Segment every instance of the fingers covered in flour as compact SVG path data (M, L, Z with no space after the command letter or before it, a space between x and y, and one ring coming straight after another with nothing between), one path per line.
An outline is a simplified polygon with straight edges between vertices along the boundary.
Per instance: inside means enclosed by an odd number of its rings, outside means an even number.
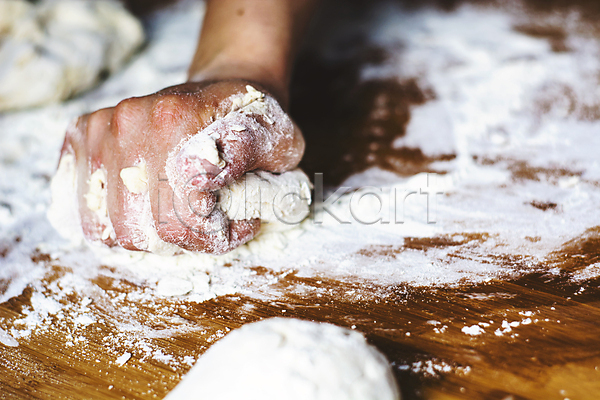
M216 205L217 198L214 192L206 190L192 190L187 197L179 197L167 183L159 186L157 201L152 203L152 212L157 234L161 241L174 244L185 250L215 254L222 254L231 250L252 239L257 233L260 227L260 220L253 220L231 221Z
M298 164L304 152L305 145L303 137L299 129L273 97L244 82L228 82L222 84L221 91L232 93L216 106L214 121L194 135L183 140L169 156L167 163L167 173L174 188L183 184L204 189L215 190L239 180L244 173L257 169L275 172L282 172L295 168Z

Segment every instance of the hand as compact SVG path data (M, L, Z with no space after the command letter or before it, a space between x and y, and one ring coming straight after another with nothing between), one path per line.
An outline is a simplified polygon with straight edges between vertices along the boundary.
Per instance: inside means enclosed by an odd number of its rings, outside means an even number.
M216 206L215 191L239 179L245 172L258 169L274 172L283 172L295 168L303 155L304 141L300 131L272 97L267 95L258 100L265 91L257 85L241 80L225 80L216 82L192 82L172 87L148 96L124 100L115 107L100 110L81 117L68 129L62 153L74 155L77 175L77 194L83 231L89 241L101 241L110 246L120 246L130 250L154 251L167 243L187 250L217 254L225 253L253 238L261 227L258 220L231 220ZM89 194L94 184L99 185L106 200L107 218L103 218L89 205L94 196ZM127 187L122 170L134 167L144 173L144 165L147 178L141 177L141 184L132 189ZM213 138L219 155L215 159L198 152L195 144Z

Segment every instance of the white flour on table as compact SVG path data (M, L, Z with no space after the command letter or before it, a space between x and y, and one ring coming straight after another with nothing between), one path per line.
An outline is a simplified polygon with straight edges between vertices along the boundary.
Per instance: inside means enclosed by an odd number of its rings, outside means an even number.
M367 281L384 287L401 284L420 286L483 282L535 270L548 255L569 240L598 225L600 197L600 164L597 160L600 122L590 111L600 107L597 78L600 67L599 41L583 30L567 29L570 52L554 53L548 41L514 31L513 26L522 21L509 12L463 5L451 13L425 9L408 13L392 6L382 10L370 37L375 43L394 50L397 56L382 66L373 66L363 70L363 80L386 77L413 78L436 94L434 99L420 106L414 106L406 135L394 144L420 148L424 154L433 156L451 148L457 155L455 160L438 162L432 166L447 174L437 176L422 174L406 178L374 168L349 177L342 186L357 188L379 182L387 192L415 191L386 223L362 224L356 221L378 219L379 203L363 189L345 194L326 211L318 210L296 230L266 235L225 256L164 257L71 247L51 228L44 214L49 203L49 178L54 173L66 126L74 116L112 105L127 97L144 95L184 81L204 5L186 1L156 15L150 20L149 46L122 71L114 75L96 89L64 104L0 115L0 163L2 171L0 178L0 302L21 294L26 287L55 301L33 303L19 325L9 326L0 320L0 327L17 340L47 327L49 316L62 314L85 326L93 316L84 300L105 304L110 300L92 281L100 275L137 284L139 289L127 298L151 303L156 296L178 296L189 301L203 301L220 295L237 293L264 298L278 296L269 287L292 270L299 276L327 277L343 281ZM131 338L167 337L182 329L197 329L184 322L174 330L154 331L135 319L135 313L120 315L119 310L107 308L107 317ZM455 244L449 247L433 247L423 250L402 247L406 238L426 238L442 236ZM435 195L435 223L428 223L426 192L435 184L443 194ZM66 267L64 274L46 285L42 278L51 274L49 263ZM517 169L525 163L536 170L536 179L520 179ZM89 293L69 307L59 301L71 293ZM248 266L260 265L274 272L268 278L258 277ZM535 201L557 204L554 210L543 211L531 205ZM580 276L597 277L600 269L589 267ZM560 95L567 88L574 101L568 105ZM51 262L38 261L38 254L49 254ZM329 214L351 222L343 225ZM148 357L154 357L152 347L146 347ZM435 125L443 135L431 131ZM494 161L479 163L475 158Z

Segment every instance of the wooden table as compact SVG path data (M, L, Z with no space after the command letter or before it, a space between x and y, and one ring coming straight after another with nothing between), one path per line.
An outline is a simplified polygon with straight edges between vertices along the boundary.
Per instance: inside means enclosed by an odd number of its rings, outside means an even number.
M362 331L390 360L405 399L597 399L600 392L600 279L572 282L573 273L600 261L600 227L596 227L533 267L527 255L491 258L484 261L527 271L513 278L445 287L380 286L363 282L339 282L323 276L300 278L294 265L285 273L275 273L260 266L252 267L257 276L269 276L274 283L254 288L265 296L226 295L199 304L175 298L138 300L146 288L101 275L94 280L94 293L72 293L63 306L81 307L85 297L93 300L88 306L97 322L77 326L72 319L52 316L14 349L0 345L0 397L8 399L40 398L150 399L162 397L173 388L190 367L184 356L199 357L213 342L243 324L276 315L328 322ZM429 170L431 162L453 159L453 153L432 160L416 150L393 149L392 140L403 134L410 117L410 107L424 102L432 96L412 82L382 81L356 87L361 66L385 61L385 50L368 46L343 65L324 65L309 50L298 63L292 99L292 113L307 135L308 149L303 166L309 173L323 171L333 185L352 172L375 166L408 175ZM363 254L375 258L407 249L425 251L431 247L452 247L452 240L437 238L408 238L394 247L364 247ZM9 329L14 321L23 317L33 290L29 289L0 305L0 328ZM144 332L122 333L112 321L118 313L152 330L154 336L144 339ZM70 268L39 254L38 261L52 267L43 284L48 287ZM369 120L375 101L384 97L389 117L384 121ZM185 327L179 334L159 336L160 330L176 331L178 326ZM115 361L126 352L132 357L121 366ZM170 355L179 362L160 361L160 354ZM137 341L146 339L151 357ZM367 149L375 149L376 158L367 158ZM343 134L350 138L337 147ZM561 270L559 274L548 274L549 269Z
M242 324L274 316L282 316L329 322L361 331L389 358L405 399L595 399L600 389L600 291L598 278L581 283L570 283L572 273L600 258L600 232L599 228L581 242L567 246L552 265L539 265L540 272L526 274L515 279L447 288L383 287L362 282L342 283L322 277L301 278L291 271L270 276L275 283L257 290L283 293L266 301L247 296L227 295L201 303L156 298L149 302L120 300L123 293L141 293L145 289L101 276L95 280L96 293L75 293L70 300L76 305L84 295L94 298L89 306L99 322L77 329L68 318L61 320L54 318L15 348L0 346L0 392L3 398L107 398L147 399L163 397L190 367L181 363L174 368L151 357L144 358L144 353L130 344L105 340L120 335L114 325L100 322L114 320L114 309L133 309L138 321L158 329L170 318L177 317L202 327L199 331L151 340L152 349L168 354L197 357L217 339ZM6 323L20 317L22 307L28 305L31 289L0 305L0 318ZM56 265L44 284L48 286L65 271ZM132 358L121 367L115 362L116 356L126 351L131 352ZM443 246L441 240L419 240L418 246ZM478 325L485 332L472 336L461 330ZM86 340L67 347L65 343L73 340L73 332ZM550 266L562 268L559 276L544 273ZM255 267L257 276L274 273L262 267ZM389 249L369 248L375 258ZM403 248L415 248L415 240L406 240Z

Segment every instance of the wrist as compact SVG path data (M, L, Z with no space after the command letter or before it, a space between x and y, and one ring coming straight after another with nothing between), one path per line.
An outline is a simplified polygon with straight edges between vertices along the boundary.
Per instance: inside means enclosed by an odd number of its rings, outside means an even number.
M282 107L286 108L289 96L289 75L284 65L276 65L247 57L233 56L229 56L226 51L218 54L211 59L192 63L188 72L188 81L193 82L235 80L242 80L254 83L266 90L279 101Z
M292 63L301 38L316 0L208 0L206 12L197 49L188 73L190 81L224 80L239 79L253 82L261 86L281 102L284 107L287 102Z

